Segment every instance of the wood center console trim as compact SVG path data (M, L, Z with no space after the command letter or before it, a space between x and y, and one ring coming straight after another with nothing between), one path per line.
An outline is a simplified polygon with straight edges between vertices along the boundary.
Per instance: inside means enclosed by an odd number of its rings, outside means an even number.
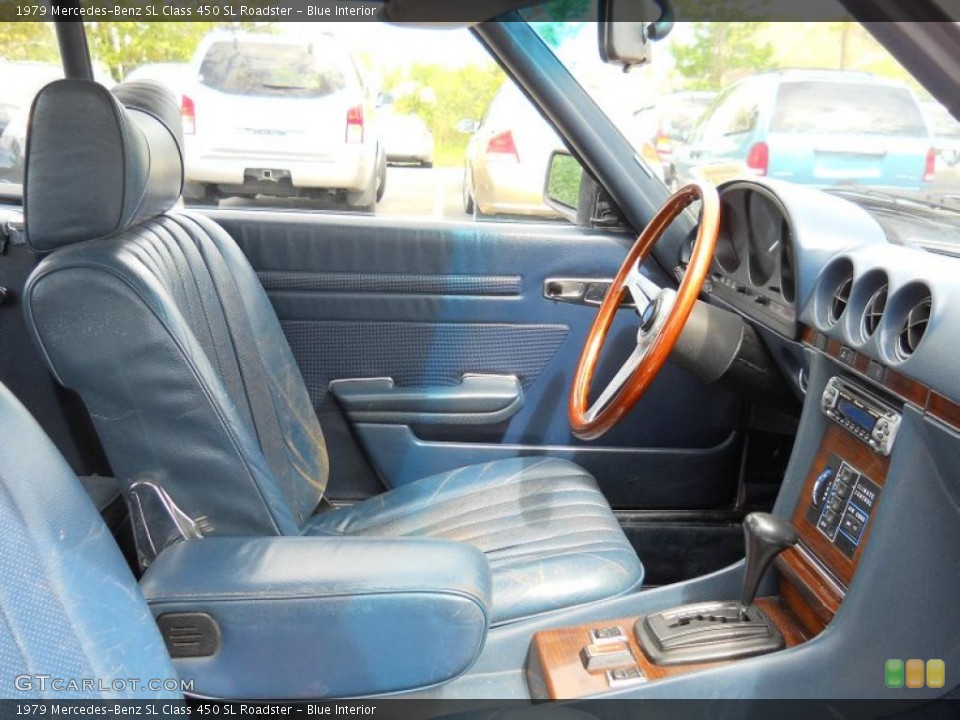
M919 382L896 371L885 367L863 354L842 345L839 341L829 338L807 326L802 333L802 339L805 344L835 360L843 368L858 374L904 401L956 430L960 430L960 403L956 403Z
M886 481L889 459L875 452L838 425L830 423L826 429L819 449L809 470L803 489L792 518L792 523L800 536L800 541L845 588L849 586L868 540L873 524L872 516L866 526L852 558L845 556L806 516L816 480L824 469L830 464L831 456L836 455L853 468L870 479L882 490ZM791 550L790 554L805 565L812 565L811 569L818 575L824 576L823 570L811 564L810 560L795 550ZM830 582L832 578L825 576L824 582ZM882 496L877 501L882 502Z
M618 619L538 632L533 636L527 668L528 682L534 698L558 700L598 695L611 691L604 671L587 672L580 658L580 650L589 643L589 629L616 625L622 628L638 666L648 681L684 674L736 661L725 661L686 665L658 666L644 654L632 630L637 617L626 617ZM775 598L761 598L756 602L768 615L783 635L788 648L807 640L809 635L798 620Z

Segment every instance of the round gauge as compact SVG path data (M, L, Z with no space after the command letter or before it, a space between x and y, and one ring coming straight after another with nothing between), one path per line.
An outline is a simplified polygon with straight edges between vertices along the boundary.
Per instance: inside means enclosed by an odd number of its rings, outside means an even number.
M766 285L777 268L784 238L782 234L783 220L782 215L770 199L759 193L751 193L749 201L749 213L750 235L749 265L751 282L757 286Z
M738 221L740 215L737 207L725 199L721 204L720 224L715 253L715 257L718 264L726 273L732 274L738 270L746 254L743 244L743 230L742 223Z

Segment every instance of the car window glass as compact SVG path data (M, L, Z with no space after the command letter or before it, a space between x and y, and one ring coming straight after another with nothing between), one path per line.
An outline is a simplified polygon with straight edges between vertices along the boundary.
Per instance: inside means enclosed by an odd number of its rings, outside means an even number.
M30 107L37 92L48 83L63 77L53 24L38 22L3 23L0 51L0 186L0 196L19 196L23 175L28 124Z
M284 44L269 42L244 41L240 42L225 40L212 43L203 56L199 70L199 82L208 87L231 94L255 96L279 96L301 98L313 98L322 97L342 90L346 87L348 74L345 70L345 58L327 43Z
M556 0L548 6L521 10L541 39L630 142L640 157L651 143L659 159L659 176L673 189L693 181L717 184L733 179L763 176L816 187L865 187L950 201L960 194L958 126L924 90L920 82L885 49L866 27L852 21L840 3L826 0L816 12L836 16L837 22L676 22L667 38L650 44L652 62L623 72L602 64L596 46L597 28L592 22L546 22L563 16L568 0ZM759 18L767 11L778 13L773 0L749 2ZM652 106L658 109L653 123L638 110ZM628 130L620 123L625 111L633 122ZM689 3L676 1L678 19Z
M789 133L844 134L875 134L891 136L923 137L928 134L919 106L906 88L873 85L868 82L786 82L781 84L772 118L771 131Z
M249 210L275 209L428 217L452 220L567 222L542 199L550 154L564 145L528 99L518 91L468 29L429 30L378 23L266 23L233 27L221 23L152 23L163 38L139 32L140 23L125 23L128 42L118 50L106 41L109 22L87 28L94 57L111 65L117 77L154 79L166 84L180 100L185 137L186 205Z
M751 106L747 94L748 90L742 86L736 88L717 105L703 127L701 139L703 143L717 142L732 135L741 134L750 130L755 119L755 106Z

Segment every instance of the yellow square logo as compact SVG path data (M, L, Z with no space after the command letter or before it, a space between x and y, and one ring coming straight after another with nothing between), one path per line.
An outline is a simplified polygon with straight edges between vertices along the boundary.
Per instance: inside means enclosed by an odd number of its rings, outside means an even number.
M932 659L927 661L926 666L926 683L929 688L943 688L945 684L945 664L943 660L939 659Z

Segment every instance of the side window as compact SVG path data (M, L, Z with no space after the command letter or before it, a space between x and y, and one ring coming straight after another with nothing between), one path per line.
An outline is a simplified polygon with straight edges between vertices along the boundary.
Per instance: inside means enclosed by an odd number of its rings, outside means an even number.
M542 200L550 155L564 145L530 102L511 84L483 47L467 30L431 30L399 27L381 23L269 24L242 28L184 23L177 40L166 47L132 36L122 77L152 78L166 83L181 100L185 137L186 204L248 209L276 208L465 220L519 220L563 222L561 215Z
M726 108L730 97L734 90L734 87L721 93L716 99L712 105L703 115L697 123L692 134L693 141L700 143L706 142L717 137L722 134L719 129L722 122L721 118L726 114Z
M707 144L726 141L731 137L746 134L755 129L759 113L759 106L757 96L749 85L741 85L734 88L717 102L713 110L705 120L702 130L702 143Z

